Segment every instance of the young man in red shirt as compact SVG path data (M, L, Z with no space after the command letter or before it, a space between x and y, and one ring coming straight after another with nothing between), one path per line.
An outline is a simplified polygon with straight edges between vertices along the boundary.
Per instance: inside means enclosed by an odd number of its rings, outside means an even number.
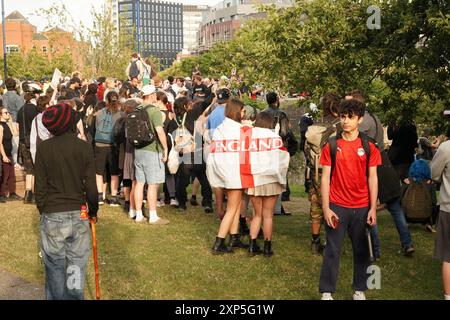
M342 129L342 133L324 147L322 151L320 162L323 168L321 181L322 207L326 224L326 245L320 279L319 289L322 294L322 300L333 300L331 294L335 292L339 268L340 256L345 234L347 231L352 242L354 267L353 282L354 300L365 300L365 292L367 288L367 269L370 265L368 243L365 231L367 223L373 227L376 223L377 196L378 192L377 166L381 164L380 152L375 145L359 133L358 126L362 122L365 110L365 105L354 99L341 101L339 113ZM331 149L336 154L333 162Z

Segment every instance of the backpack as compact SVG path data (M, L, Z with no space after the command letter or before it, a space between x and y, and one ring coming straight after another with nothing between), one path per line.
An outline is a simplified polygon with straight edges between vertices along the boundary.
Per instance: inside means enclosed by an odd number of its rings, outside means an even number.
M140 73L137 63L137 59L136 61L132 61L130 65L129 74L130 79L134 77L138 77Z
M407 187L403 197L401 203L402 208L405 214L406 220L410 222L429 222L432 215L433 208L431 194L426 185L424 181L420 183L411 180L411 184Z
M375 141L371 138L365 134L361 132L359 132L359 136L358 136L361 140L364 151L366 155L366 176L368 180L369 174L369 164L371 155L369 141L372 142L377 148L377 145ZM339 134L338 134L334 136L333 136L328 139L328 143L330 146L330 154L332 162L331 169L330 178L330 182L336 164L337 144L337 140L343 137Z
M337 131L336 126L337 121L334 123L318 123L310 125L307 130L305 134L305 138L306 140L304 149L304 153L306 158L306 165L314 174L315 181L318 183L319 175L319 169L323 169L320 163L320 158L322 150L325 145L328 141L330 137L335 136Z
M178 128L172 133L174 142L174 148L176 152L187 153L194 152L195 150L195 142L194 137L190 132L185 126L185 122L187 114L187 112L185 112L182 120L180 124L176 119L175 119L178 125Z
M127 115L126 122L126 129L128 142L136 148L140 149L149 145L156 140L156 136L147 111L150 108L154 107L153 105L149 105L144 108L144 106L140 105Z
M113 129L114 125L113 114L109 112L105 108L97 115L96 124L95 141L103 143L112 144L114 143L114 131Z

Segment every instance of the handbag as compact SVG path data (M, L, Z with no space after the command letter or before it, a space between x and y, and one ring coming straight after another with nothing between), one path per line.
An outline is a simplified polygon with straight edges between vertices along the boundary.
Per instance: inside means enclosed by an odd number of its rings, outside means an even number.
M167 167L171 175L172 174L176 174L180 165L180 158L179 153L175 150L174 145L174 141L172 136L169 132L168 136L169 136L171 141L172 147L169 152L168 156Z

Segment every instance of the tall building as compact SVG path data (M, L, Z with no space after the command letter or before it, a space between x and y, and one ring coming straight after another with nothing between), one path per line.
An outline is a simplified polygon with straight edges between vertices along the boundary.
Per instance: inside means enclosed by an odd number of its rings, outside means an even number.
M223 0L216 5L210 8L209 11L204 13L202 21L202 25L198 33L198 44L197 51L200 53L209 50L216 42L223 41L227 41L233 38L237 30L249 19L259 19L267 17L264 13L258 12L257 6L261 4L274 4L279 8L287 7L292 5L293 0Z
M183 7L181 3L177 3L151 0L119 0L118 5L119 28L133 35L135 45L140 54L144 57L152 55L159 59L163 68L170 66L176 58L177 53L181 52L183 45Z
M205 13L209 10L209 6L188 5L184 5L183 8L183 51L188 53L193 51L197 46L197 34L200 29L202 22L204 12Z

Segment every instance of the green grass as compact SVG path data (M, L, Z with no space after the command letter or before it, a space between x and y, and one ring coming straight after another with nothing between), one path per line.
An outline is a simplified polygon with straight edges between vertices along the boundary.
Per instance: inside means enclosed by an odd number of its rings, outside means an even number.
M294 187L292 201L285 203L286 209L293 212L292 216L275 217L273 247L275 254L271 259L260 256L249 258L244 250L228 255L213 256L210 252L220 221L213 215L204 214L202 210L189 207L187 213L183 214L167 207L159 210L159 215L170 220L170 224L166 226L151 226L147 224L137 224L127 218L120 208L101 207L97 229L100 271L100 286L103 299L319 299L318 284L322 258L310 255L310 229L308 219L309 204L301 189ZM382 260L376 263L381 269L381 290L371 290L366 294L369 299L442 299L440 264L432 259L435 237L419 225L410 226L416 249L413 259L398 255L399 241L391 216L385 211L379 215L379 230L382 248ZM0 267L30 281L44 283L43 265L38 255L38 236L39 216L35 208L18 203L2 204L2 222L0 226ZM335 299L351 299L352 266L351 243L347 240L342 254L338 291L335 295ZM92 261L90 261L86 292L87 299L94 299L95 292Z

